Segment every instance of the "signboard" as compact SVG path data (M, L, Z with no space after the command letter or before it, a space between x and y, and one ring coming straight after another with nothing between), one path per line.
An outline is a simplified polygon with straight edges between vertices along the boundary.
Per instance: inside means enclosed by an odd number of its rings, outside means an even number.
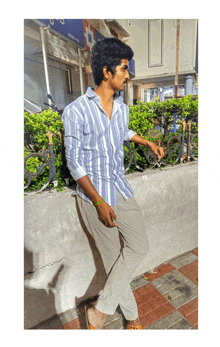
M37 19L37 21L45 25L50 25L51 29L57 32L63 36L76 43L77 45L90 51L95 43L105 38L105 37L96 30L87 22L83 19ZM130 77L135 77L135 62L132 58L129 62Z
M83 19L36 19L40 22L45 25L50 25L51 29L57 32L74 42L81 47L91 50L94 44L99 41L106 38L102 35Z
M70 40L74 42L79 46L84 48L84 40L83 23L83 19L37 19L37 20L45 25L50 25L51 29L54 30Z
M129 72L131 76L131 77L135 77L135 62L132 58L129 62L129 69L130 71Z
M83 21L83 26L84 36L84 40L85 48L91 51L92 48L95 43L105 38L103 35L102 35L96 30L88 23L84 20Z

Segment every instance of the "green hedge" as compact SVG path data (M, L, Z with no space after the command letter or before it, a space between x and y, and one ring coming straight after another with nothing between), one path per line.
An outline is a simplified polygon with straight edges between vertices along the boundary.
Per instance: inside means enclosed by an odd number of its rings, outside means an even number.
M133 130L143 137L150 141L157 143L160 138L162 146L166 146L167 143L170 137L179 135L182 131L182 122L189 116L194 118L192 125L192 133L198 133L198 96L189 95L178 99L172 98L163 102L159 102L159 98L155 98L155 102L147 102L137 101L137 105L129 105L129 120L130 118L129 128ZM137 163L141 168L145 169L151 166L146 161L144 154L148 151L144 146L140 146L137 151L136 158ZM169 132L169 128L174 124L174 112L177 116L181 116L182 120L178 121L179 126L179 130L173 133ZM174 163L179 150L177 149L176 151L169 160L170 164ZM154 129L154 125L159 125L164 129L164 134L160 133ZM128 171L128 173L136 171L136 167L133 163ZM128 155L125 159L125 165L129 162ZM131 143L131 149L133 150L135 146L134 143ZM196 137L194 142L198 143L198 137Z
M57 176L58 186L58 190L62 189L65 184L64 178L70 178L70 184L74 182L66 166L63 164L61 147L59 138L58 133L59 129L63 133L63 124L60 116L57 112L53 112L50 108L49 110L45 110L39 114L30 114L24 111L24 131L31 134L31 137L34 143L34 147L32 151L24 147L24 158L33 151L38 152L49 149L49 140L46 134L50 129L54 133L53 140L53 146L55 162ZM42 173L32 180L31 184L26 191L38 190L47 182L49 174L49 168L45 167ZM27 162L27 169L31 172L35 172L40 160L39 158L30 158ZM52 183L47 187L53 187ZM25 181L26 184L26 178Z
M189 115L197 118L198 114L198 97L193 97L191 95L178 99L173 98L159 103L157 98L154 102L144 102L138 101L136 105L129 105L130 128L148 140L156 142L160 139L165 146L170 137L175 135L178 136L182 131L182 122L180 121L180 129L174 134L168 132L168 127L173 124L173 115L175 112L184 119ZM64 178L70 178L70 185L74 183L69 171L65 164L65 157L59 141L58 131L64 132L63 124L61 120L61 116L50 109L38 114L30 114L24 111L24 131L31 134L31 137L34 142L34 146L32 150L24 149L24 157L33 152L40 152L49 149L49 140L46 134L50 129L54 133L53 140L54 155L58 182L58 188L60 191L65 184ZM49 170L47 166L32 182L30 186L26 191L39 190L47 181L49 174ZM143 146L139 146L136 156L137 164L144 169L148 167L146 160L142 155L148 150ZM27 167L30 172L35 172L40 160L39 158L30 158L27 162ZM164 127L164 134L158 133L154 128L156 122ZM198 132L198 122L193 123L192 132ZM135 166L132 164L128 172L132 172L136 170ZM175 161L175 153L170 160L171 163ZM134 149L134 143L131 143L131 148ZM164 122L162 125L162 115L164 118ZM125 159L125 166L129 159ZM52 183L47 187L53 187Z

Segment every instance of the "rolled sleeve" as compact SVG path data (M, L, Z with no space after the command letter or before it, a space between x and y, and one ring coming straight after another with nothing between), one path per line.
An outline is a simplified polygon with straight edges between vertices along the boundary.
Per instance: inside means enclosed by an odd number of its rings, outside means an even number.
M132 130L131 130L127 127L129 127L129 107L127 105L123 105L125 106L126 120L127 125L125 134L124 139L124 141L130 141L133 136L137 134Z
M128 129L124 138L124 141L130 141L133 136L137 134L132 130Z
M72 106L71 108L69 107L65 108L62 116L62 120L64 125L65 137L65 151L67 163L67 166L74 180L76 181L87 174L86 169L83 164L82 142L83 134L83 117L80 112L77 108Z

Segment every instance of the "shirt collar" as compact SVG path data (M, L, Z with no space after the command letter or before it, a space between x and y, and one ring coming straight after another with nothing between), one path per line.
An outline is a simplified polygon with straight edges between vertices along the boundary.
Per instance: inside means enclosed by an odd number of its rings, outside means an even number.
M86 94L89 99L98 100L100 100L100 98L94 91L91 87L88 87ZM114 101L118 101L116 102L121 103L123 102L123 98L121 96L117 96L116 94Z
M91 87L88 87L86 94L89 99L93 99L97 97L99 100L100 98L94 91Z

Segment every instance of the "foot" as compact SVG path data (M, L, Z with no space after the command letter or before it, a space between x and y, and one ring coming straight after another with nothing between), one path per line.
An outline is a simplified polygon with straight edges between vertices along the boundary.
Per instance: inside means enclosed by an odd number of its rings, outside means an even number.
M90 307L87 312L88 318L89 323L95 328L98 329L102 329L105 323L108 316L108 315L101 312L94 307Z
M142 329L142 327L140 323L140 319L138 318L136 319L131 321L127 321L127 329L132 330L132 329L134 330L138 330Z
M129 324L134 325L138 325L136 326L140 325L140 321L139 316L136 320L128 321L126 322Z

